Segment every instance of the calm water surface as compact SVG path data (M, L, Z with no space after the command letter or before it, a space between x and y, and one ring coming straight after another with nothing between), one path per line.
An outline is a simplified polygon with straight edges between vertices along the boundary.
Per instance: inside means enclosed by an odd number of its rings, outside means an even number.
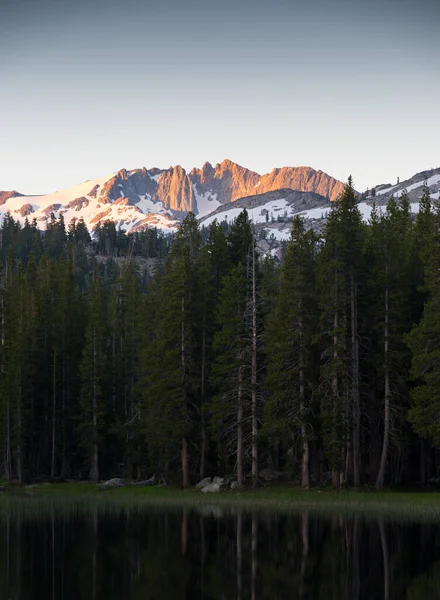
M70 511L66 514L54 508L37 515L25 510L0 510L0 598L15 600L135 600L262 599L389 600L393 599L424 600L440 598L440 527L436 525L388 522L382 519L337 516L325 517L304 513L289 515L260 512L249 513L221 508L173 509L147 507L140 510L100 510L99 505L87 511Z

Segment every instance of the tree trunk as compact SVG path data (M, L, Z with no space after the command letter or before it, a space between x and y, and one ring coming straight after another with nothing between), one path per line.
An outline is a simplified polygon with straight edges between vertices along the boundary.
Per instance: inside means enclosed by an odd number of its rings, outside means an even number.
M237 451L236 449L237 457L237 481L240 486L244 486L243 461L243 410L242 387L242 374L241 367L239 367L239 383L238 387L237 410Z
M66 389L67 385L66 380L66 350L64 344L62 363L62 382L61 386L62 396L62 462L61 471L60 475L63 479L67 477L68 471L67 444L67 425L66 402Z
M6 419L6 430L5 453L5 477L7 482L11 481L12 476L11 453L11 414L10 399L9 394L7 394Z
M23 483L22 462L22 380L21 382L22 374L22 369L20 364L18 372L17 409L17 435L16 454L17 474L17 478L20 485Z
M99 455L98 444L94 441L92 445L91 459L90 480L95 483L98 483L99 479Z
M53 378L52 401L52 437L51 460L51 480L53 481L55 477L56 453L56 350L54 347L53 360Z
M190 486L189 465L188 441L186 436L182 436L182 450L181 454L182 470L182 483L184 489Z
M335 310L333 320L334 335L333 338L333 358L336 362L338 358L338 335L337 333L339 324L338 305L338 276L335 272ZM335 427L338 416L335 404L338 400L339 393L338 392L338 375L335 369L332 378L333 411L333 422ZM332 463L332 486L339 488L340 486L340 466ZM337 435L336 430L333 435ZM334 461L334 456L332 460Z
M359 465L360 428L360 410L359 387L359 348L358 333L357 310L357 287L352 273L350 282L351 294L351 341L352 363L352 395L353 405L352 409L353 413L353 442L352 446L353 462L353 482L355 487L359 487L360 483Z
M206 331L205 314L204 316L202 340L202 346L201 369L201 406L200 410L201 416L201 441L200 464L199 476L201 481L205 476L206 453L207 449L207 438L205 418L205 413L204 402L205 398L206 356Z
M309 445L307 435L306 425L304 421L305 398L304 377L304 371L301 365L299 374L300 384L300 402L301 424L302 451L301 472L301 485L303 489L309 489L310 485L309 476Z
M186 353L185 326L185 298L183 294L182 296L181 309L182 313L181 336L181 376L183 391L185 397L184 402L186 409L185 374ZM181 463L182 467L182 485L184 489L190 486L189 468L188 445L188 441L186 435L182 435Z
M255 248L253 248L252 255L252 353L251 376L251 407L252 429L252 479L253 487L256 487L258 482L258 427L257 394L257 316L256 293L255 257Z
M7 392L6 397L6 427L5 436L4 459L4 469L6 481L10 481L12 475L11 470L11 447L10 424L10 396ZM2 296L1 305L1 346L3 347L5 343L5 316L4 318L5 303ZM8 268L6 264L6 271L4 284L6 287L7 281ZM1 364L0 376L3 376L4 370L4 363Z
M389 361L389 293L388 284L387 282L385 293L385 312L384 347L384 429L382 449L380 464L376 482L376 489L382 489L384 484L385 471L388 455L390 416L390 384Z
M93 438L91 452L91 458L90 479L96 484L99 480L99 453L97 439L98 433L97 408L97 393L96 386L97 368L96 361L97 363L96 332L94 330L94 350L93 381L93 392L92 409L93 413L92 417L93 423Z
M301 423L302 456L301 465L301 485L303 489L309 489L310 485L309 478L309 445L307 437L307 432L305 420L305 406L304 363L303 352L304 354L303 341L303 321L301 316L299 322L300 348L299 383L299 403ZM302 303L300 300L300 312L302 309Z

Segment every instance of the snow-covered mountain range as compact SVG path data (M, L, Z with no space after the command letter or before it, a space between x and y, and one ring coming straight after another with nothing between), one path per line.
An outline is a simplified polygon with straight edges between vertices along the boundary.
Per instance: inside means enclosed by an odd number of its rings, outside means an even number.
M25 218L35 219L42 229L52 212L55 216L63 215L66 225L73 218L83 218L90 229L107 220L112 220L129 232L148 227L157 227L164 230L172 231L176 229L180 219L190 211L202 218L222 206L245 196L284 188L319 193L325 202L337 198L343 188L343 183L326 174L308 167L284 167L262 176L226 159L214 167L207 162L201 169L194 169L188 173L179 165L165 170L144 168L128 171L124 169L105 177L84 182L72 188L40 196L23 196L17 192L0 192L0 215L10 212L13 217L23 222Z
M73 219L83 218L90 231L99 223L111 220L129 232L151 227L171 232L176 230L182 217L192 210L197 215L202 226L208 226L214 219L231 222L244 207L248 210L251 218L258 227L266 229L268 234L279 240L287 239L290 231L290 223L293 216L299 214L316 223L326 217L332 203L343 190L343 183L323 172L307 167L283 167L265 175L260 175L226 159L214 167L207 162L201 169L193 169L188 173L181 167L122 170L104 177L87 181L68 189L40 196L25 196L16 191L0 192L0 218L8 212L17 220L34 219L43 230L52 212L56 217L63 215L66 225ZM418 200L425 184L429 187L432 199L440 199L440 168L419 173L407 180L394 184L381 184L361 196L359 208L367 220L374 204L384 206L392 195L396 197L405 189L410 197L413 213L418 211Z

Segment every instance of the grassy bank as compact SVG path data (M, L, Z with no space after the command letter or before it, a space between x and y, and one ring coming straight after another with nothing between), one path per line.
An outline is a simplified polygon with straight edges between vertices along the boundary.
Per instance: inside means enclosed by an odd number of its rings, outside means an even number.
M353 490L336 491L330 489L303 491L295 487L281 486L267 487L241 492L228 492L213 494L204 494L193 489L183 491L176 488L163 488L153 487L141 488L131 487L98 491L94 485L85 483L44 485L15 489L0 494L0 513L6 511L40 514L47 511L73 512L94 510L105 511L139 511L159 507L185 507L208 512L214 508L228 512L239 510L251 511L256 510L287 512L305 512L327 514L357 515L404 520L440 522L440 492L404 492L390 491L378 492L366 490L357 491Z

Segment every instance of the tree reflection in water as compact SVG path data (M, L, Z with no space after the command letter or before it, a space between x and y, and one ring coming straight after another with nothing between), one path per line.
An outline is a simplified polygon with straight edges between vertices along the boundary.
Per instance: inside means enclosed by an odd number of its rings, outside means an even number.
M299 514L253 513L218 508L184 509L103 510L97 504L88 510L65 513L54 506L36 515L23 506L23 510L3 511L0 515L0 597L15 600L56 600L163 599L215 599L260 600L264 599L333 600L394 599L423 600L440 597L440 528L436 525L389 522L382 518L335 516L328 518L303 511Z

